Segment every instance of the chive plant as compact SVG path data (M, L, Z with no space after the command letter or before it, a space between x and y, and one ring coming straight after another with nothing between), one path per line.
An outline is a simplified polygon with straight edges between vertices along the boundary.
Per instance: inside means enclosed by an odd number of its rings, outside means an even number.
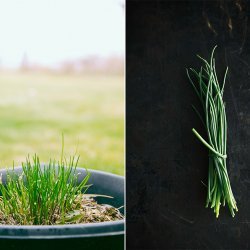
M208 148L209 152L208 182L207 187L207 196L206 207L210 206L214 211L218 219L221 203L224 207L226 203L233 218L236 210L238 211L235 199L231 187L226 165L227 153L227 124L225 108L225 103L223 100L224 87L228 70L228 66L225 72L222 84L219 84L216 72L215 63L214 52L217 46L215 46L213 50L209 61L206 60L198 55L203 64L198 72L191 68L187 71L187 75L201 103L204 114L203 117L193 105L195 111L201 120L207 132L207 141L193 128L192 130L196 137Z
M20 175L14 172L14 169L7 172L7 179L5 184L1 180L0 187L1 196L0 199L0 204L1 220L6 222L6 224L33 225L49 225L54 223L59 220L64 224L66 214L71 211L78 201L77 197L82 193L85 193L89 186L87 183L91 174L86 170L86 175L80 183L78 183L78 174L76 168L78 163L79 157L74 156L70 157L69 161L61 159L61 162L51 161L45 166L40 165L39 157L35 155L32 162L28 157L25 163L22 164L22 174Z

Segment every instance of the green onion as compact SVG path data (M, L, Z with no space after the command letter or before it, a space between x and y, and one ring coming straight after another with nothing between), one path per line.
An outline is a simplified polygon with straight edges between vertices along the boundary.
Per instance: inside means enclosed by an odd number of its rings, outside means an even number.
M235 199L231 187L226 165L227 151L226 153L227 139L227 124L225 108L225 102L223 101L223 97L225 82L228 70L227 67L223 80L222 85L219 84L215 67L215 63L214 52L217 46L215 46L213 50L209 61L206 60L198 55L202 62L202 65L199 71L197 71L191 68L187 71L187 75L200 101L204 112L204 116L201 115L195 107L193 107L195 111L201 120L207 132L207 141L193 128L192 130L195 135L209 151L208 183L207 188L207 196L206 207L210 206L214 211L218 219L221 204L225 206L226 203L233 218L236 210L238 211ZM190 71L193 76L193 80L191 77Z

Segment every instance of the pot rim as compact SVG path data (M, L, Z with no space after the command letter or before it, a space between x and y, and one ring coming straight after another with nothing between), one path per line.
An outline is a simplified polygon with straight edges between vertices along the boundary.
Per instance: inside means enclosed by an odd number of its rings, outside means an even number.
M39 239L44 238L42 239L69 238L79 238L98 237L103 236L124 235L124 226L125 220L117 220L119 221L108 222L86 223L77 224L51 225L0 225L0 238L15 239Z

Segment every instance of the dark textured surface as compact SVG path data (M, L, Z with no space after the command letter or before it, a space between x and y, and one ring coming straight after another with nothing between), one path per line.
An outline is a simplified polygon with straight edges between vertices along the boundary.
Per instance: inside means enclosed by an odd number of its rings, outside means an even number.
M127 150L127 249L250 249L250 33L249 18L250 4L245 1L232 1L127 1ZM190 131L193 126L204 135L201 124L191 108L190 104L200 105L186 77L185 67L199 67L200 61L195 57L197 53L207 58L215 44L217 44L216 58L219 75L223 73L228 64L229 72L225 90L225 98L229 130L228 137L228 168L232 186L237 202L239 210L235 218L231 218L228 209L222 208L219 219L215 218L212 209L205 209L206 189L200 181L207 182L208 152Z

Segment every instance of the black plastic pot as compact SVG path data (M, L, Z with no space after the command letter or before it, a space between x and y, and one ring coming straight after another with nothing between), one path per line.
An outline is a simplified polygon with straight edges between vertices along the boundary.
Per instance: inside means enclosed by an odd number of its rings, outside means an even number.
M79 250L82 249L115 250L124 249L124 220L119 221L70 225L36 226L22 226L0 225L0 249L14 249L18 250L27 249L46 249L44 250L57 249L75 249ZM112 205L116 207L124 206L124 178L116 175L100 171L90 170L91 176L89 182L94 185L89 189L89 193L98 194L104 194L114 197L113 199L101 198L102 197L97 198L98 202ZM81 168L78 168L80 182L85 175L85 170ZM0 170L3 182L6 182L6 170ZM21 173L22 169L18 166L14 171Z

